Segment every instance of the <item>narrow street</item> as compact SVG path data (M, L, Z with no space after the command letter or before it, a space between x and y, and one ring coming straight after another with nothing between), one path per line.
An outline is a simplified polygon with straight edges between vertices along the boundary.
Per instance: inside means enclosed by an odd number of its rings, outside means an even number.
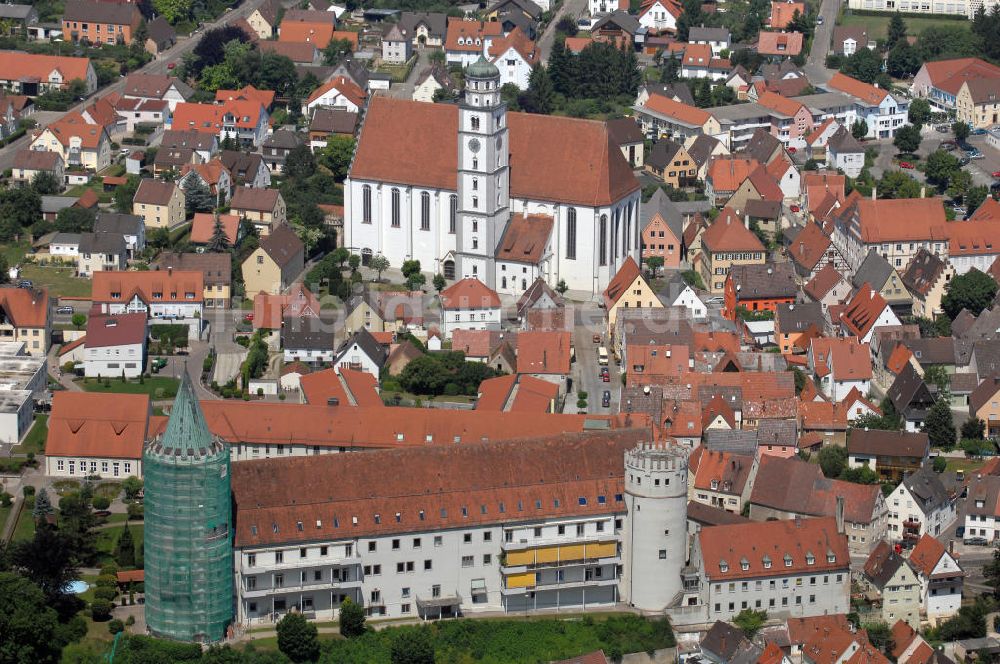
M557 23L563 16L567 15L575 20L582 16L587 7L587 0L564 0L563 3L557 11L543 33L537 41L541 54L541 61L547 63L553 45L555 40Z
M832 75L832 71L826 68L825 63L830 47L833 31L840 7L840 0L822 0L819 13L823 18L823 25L816 25L811 49L806 64L803 68L810 82L816 85L822 85L829 81Z

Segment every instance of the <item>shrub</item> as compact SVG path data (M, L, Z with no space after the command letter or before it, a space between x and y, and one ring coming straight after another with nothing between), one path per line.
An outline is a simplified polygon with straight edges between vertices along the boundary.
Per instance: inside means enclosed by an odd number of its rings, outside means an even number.
M3 493L0 493L0 506L6 507L10 507L13 502L13 496L8 492L4 491Z
M132 503L127 506L127 515L129 520L139 520L143 519L143 515L144 513L142 505L136 503Z
M126 627L127 626L131 626L135 624L135 616L133 615L129 615L125 622Z
M94 509L100 511L106 510L110 507L111 501L107 496L102 495L98 495L94 497L92 502Z
M110 602L116 598L118 594L116 588L104 587L98 587L94 592L95 599L106 600Z
M114 619L108 622L108 629L111 634L114 635L124 631L125 625L120 619ZM134 623L134 618L131 617Z
M91 604L91 617L96 622L102 622L110 619L113 606L110 601L102 599L95 599Z
M116 574L118 570L116 565L113 572L105 573L105 569L102 569L102 573L95 582L96 587L101 588L117 588L117 579Z
M286 399L286 395L284 393L280 393L278 396L278 397L280 401L284 401Z
M25 485L22 489L22 493L25 498L27 498L35 495L35 487L30 485Z

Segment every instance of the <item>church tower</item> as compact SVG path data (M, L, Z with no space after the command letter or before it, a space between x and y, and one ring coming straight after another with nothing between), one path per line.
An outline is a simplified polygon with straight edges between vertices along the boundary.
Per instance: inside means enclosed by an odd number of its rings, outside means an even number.
M490 287L495 287L494 257L509 220L509 141L505 106L500 95L500 74L498 68L480 55L480 59L465 70L465 97L459 106L458 155L458 221L456 231L456 278L476 277Z

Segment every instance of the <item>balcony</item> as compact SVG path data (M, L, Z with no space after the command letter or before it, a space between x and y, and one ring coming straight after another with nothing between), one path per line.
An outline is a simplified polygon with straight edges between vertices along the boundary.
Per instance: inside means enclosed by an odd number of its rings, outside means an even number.
M339 581L335 580L292 582L284 581L281 586L257 587L253 589L244 589L241 593L244 597L251 598L266 596L270 594L324 590L341 590L351 588L360 588L362 583L360 577L355 579Z
M605 587L618 585L619 580L616 576L584 578L566 581L538 581L534 574L530 573L526 575L515 575L505 578L505 585L501 589L501 594L505 596L516 595L522 595L528 592L552 590Z
M518 551L504 551L501 567L501 573L515 573L541 569L571 565L620 563L617 538L610 541L535 547Z
M620 537L612 532L606 533L601 532L582 536L566 535L546 539L536 538L521 539L517 541L503 541L500 548L504 551L520 551L545 547L602 542L618 542Z
M462 598L457 591L452 594L428 597L416 596L416 603L418 615L423 618L430 619L438 619L458 616L461 612L461 608Z

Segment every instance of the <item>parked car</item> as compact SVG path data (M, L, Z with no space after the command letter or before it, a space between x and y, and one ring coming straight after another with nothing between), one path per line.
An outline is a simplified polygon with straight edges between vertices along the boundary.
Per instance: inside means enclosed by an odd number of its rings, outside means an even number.
M33 287L33 282L30 280L22 280L18 282L17 287L27 289Z
M602 407L610 407L611 395L610 391L604 390L602 396Z
M940 124L935 126L935 131L942 133L949 133L951 130L951 126L947 124Z
M610 376L609 372L605 370L601 375L602 382L610 382Z
M172 70L176 67L176 63L172 62L168 64L167 67L168 70Z
M996 178L1000 178L1000 171L995 171L992 173L992 177Z
M906 161L899 161L899 166L904 169L913 169L914 167L915 166L911 163Z
M824 21L824 17L822 15L818 15L816 19L816 24L819 25L823 25Z
M65 305L57 307L56 312L58 314L70 314L70 315L74 313L74 307Z
M963 539L963 544L967 545L980 546L989 546L989 541L984 537L975 536L973 537L968 537Z
M594 343L601 343L601 335L599 334L594 334L592 338Z
M705 304L723 304L725 299L721 296L714 296L707 299Z
M988 132L985 129L981 128L975 128L970 131L970 135L984 135Z
M791 207L790 205L790 211L794 213L799 213L801 209L800 206L796 205L792 205Z
M794 154L797 152L797 148L791 146L787 148L787 150L790 154Z
M957 145L952 141L947 141L940 144L941 149L949 152L957 150Z
M964 536L965 530L965 526L958 526L956 529L956 537L959 538L963 538Z
M971 158L967 156L963 155L959 160L959 165L962 166L969 165L967 164L971 163Z
M964 207L960 206L953 206L951 210L955 213L956 217L963 217L967 215L967 211Z
M968 157L973 160L983 159L984 157L983 153L977 150L973 151L969 151L967 154Z

